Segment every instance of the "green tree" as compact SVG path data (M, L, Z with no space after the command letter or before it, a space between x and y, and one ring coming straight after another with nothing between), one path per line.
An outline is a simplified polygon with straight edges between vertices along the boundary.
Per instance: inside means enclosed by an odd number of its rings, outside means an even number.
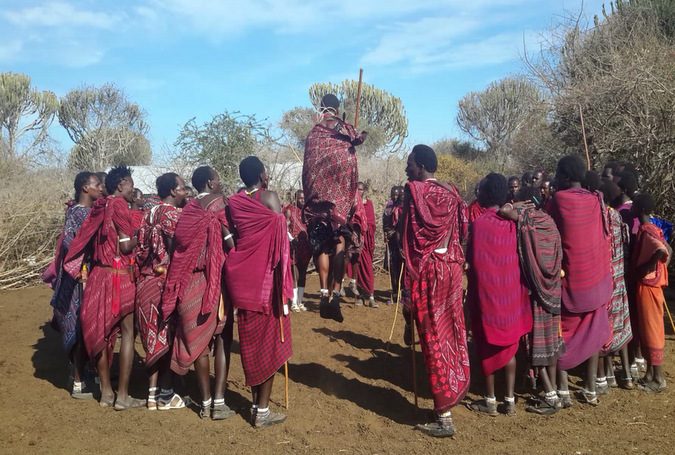
M362 88L358 129L365 130L369 133L367 140L360 148L360 153L367 156L393 154L399 153L403 149L405 139L408 134L408 122L403 104L400 99L383 90L371 85L363 83ZM322 97L329 93L336 95L341 102L342 109L346 114L347 121L353 123L358 87L358 82L351 80L346 80L338 84L328 83L321 83L313 84L309 90L310 101L318 109Z
M1 158L6 159L26 158L37 152L47 139L49 127L52 123L58 108L58 100L54 93L47 91L39 91L31 87L31 80L29 76L17 73L0 73L0 142L4 145L0 148Z
M177 139L174 144L179 150L179 155L182 161L195 165L210 165L218 171L222 181L226 186L235 187L239 181L238 165L245 156L257 154L265 144L271 141L268 128L253 115L244 115L237 112L226 112L215 116L209 121L199 125L195 118L190 119L182 128Z
M100 87L85 87L71 91L62 99L59 111L59 121L75 144L68 162L77 169L102 170L114 164L142 165L150 162L151 154L146 135L149 127L145 121L145 114L139 105L128 100L125 93L112 84L106 84Z
M537 87L532 83L523 78L507 78L490 84L485 90L478 92L470 92L459 101L457 120L458 126L473 139L481 143L489 154L495 157L503 170L513 165L513 160L510 154L512 141L516 133L528 123L542 101L542 97Z

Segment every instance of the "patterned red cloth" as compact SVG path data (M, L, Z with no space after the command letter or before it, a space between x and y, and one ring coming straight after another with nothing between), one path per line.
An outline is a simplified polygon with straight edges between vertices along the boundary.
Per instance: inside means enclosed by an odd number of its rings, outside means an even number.
M528 339L529 356L532 366L553 366L565 349L561 331L561 275L562 253L561 238L554 220L543 211L527 209L519 212L518 221L518 251L521 267L530 289L533 315L533 327Z
M291 250L291 258L299 267L306 268L312 257L312 249L309 240L306 226L302 219L302 209L298 208L295 204L285 206L284 211L289 220L289 232L294 239Z
M472 313L473 332L484 374L489 375L502 368L511 360L517 351L521 337L531 331L533 322L531 306L527 288L520 269L517 246L517 227L515 222L501 218L495 209L487 209L485 213L472 223L468 249L470 266L469 277L468 300Z
M466 206L455 188L430 180L425 182L410 182L405 186L410 207L404 220L403 245L406 262L406 281L410 296L410 308L418 330L436 411L440 413L447 411L464 397L469 388L470 372L462 300L462 271L464 256L461 247L461 241L466 233ZM436 253L434 250L442 247L448 238L448 249L446 253Z
M369 296L374 295L374 283L373 260L375 245L376 222L374 208L371 200L367 200L363 205L365 214L366 230L362 234L362 244L357 264L353 267L354 275L352 275L356 280L359 287Z
M217 197L210 202L206 208L202 208L198 199L194 199L185 207L177 225L174 238L174 251L169 269L164 293L162 297L162 312L165 318L169 316L183 297L191 278L191 271L205 271L207 287L202 299L200 314L205 315L210 313L217 309L221 294L221 285L222 271L226 256L222 244L222 226L228 227L228 223L225 213L225 203L223 197Z
M629 310L628 298L624 276L624 254L630 235L628 226L623 221L618 211L612 208L608 208L612 250L613 292L610 304L608 308L608 315L612 330L610 339L604 344L601 354L605 355L619 350L632 339L632 329Z
M140 338L146 353L146 365L151 366L169 350L169 341L168 324L160 330L159 308L170 258L165 243L165 239L172 239L181 210L171 205L162 203L147 211L138 235L139 241L136 251L136 261L140 270L140 278L137 285L136 298L136 317Z
M134 230L127 201L118 196L110 196L96 201L89 215L71 244L64 261L64 268L74 279L79 276L83 258L86 252L92 252L93 266L86 285L80 316L84 341L89 357L93 360L107 347L110 361L121 319L134 310L135 288L133 276L130 272L131 255L118 254L118 232L129 238L133 237Z
M364 137L356 132L353 126L333 116L325 115L321 121L313 127L306 139L302 177L304 195L306 201L304 211L305 221L309 224L311 219L315 217L325 218L331 222L335 228L346 223L355 200L358 178L357 160L355 146L359 145L364 142Z
M161 302L161 312L165 319L175 311L177 314L172 351L171 369L178 374L186 374L189 368L194 362L210 345L215 335L221 334L227 319L219 319L219 303L223 301L223 314L227 315L227 302L222 299L221 277L226 256L222 243L222 226L228 226L225 214L225 203L223 197L216 197L203 209L198 199L194 199L184 208L176 226L174 237L174 249Z
M139 230L142 226L145 215L145 212L142 210L130 210L130 211L132 218L132 224L135 230Z
M549 207L550 213L557 225L561 236L563 252L562 266L565 273L562 283L562 302L561 325L566 351L560 358L558 363L559 369L566 370L577 366L599 351L611 335L607 307L610 302L612 293L611 250L607 215L601 195L578 187L556 192Z

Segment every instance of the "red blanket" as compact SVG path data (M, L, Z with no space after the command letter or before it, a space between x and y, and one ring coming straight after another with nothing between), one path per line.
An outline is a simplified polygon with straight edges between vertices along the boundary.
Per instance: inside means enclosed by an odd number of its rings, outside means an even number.
M346 223L356 195L358 177L357 160L355 146L361 144L365 138L355 132L354 127L333 116L326 116L321 122L314 126L306 139L302 177L303 187L306 201L305 210L305 219L308 223L314 216L328 216L334 224L341 225Z
M516 352L520 338L532 329L532 312L528 292L520 270L517 248L517 228L515 222L499 217L495 209L489 209L472 223L469 247L469 258L470 264L468 300L472 310L472 321L485 374L490 374L506 365Z
M173 312L178 301L182 299L189 284L193 271L197 269L204 269L206 278L206 289L202 298L200 314L205 315L216 309L220 299L222 270L226 257L222 244L222 227L228 225L224 210L225 206L223 199L219 197L209 203L206 208L202 208L198 200L194 199L185 207L176 227L174 238L174 250L162 299L162 311L165 318Z
M274 288L274 274L276 269L281 275L281 282L284 301L293 297L293 283L290 265L289 251L290 247L287 235L286 221L284 215L273 211L257 200L242 192L229 197L228 204L230 218L236 229L237 235L236 250L231 252L225 267L225 281L229 297L235 307L246 310L271 314Z
M561 236L563 252L562 267L565 273L562 283L562 304L566 311L572 313L582 313L592 311L609 303L613 288L611 262L611 249L607 216L602 197L599 193L592 193L584 189L573 188L556 192L550 207L551 215L556 222Z

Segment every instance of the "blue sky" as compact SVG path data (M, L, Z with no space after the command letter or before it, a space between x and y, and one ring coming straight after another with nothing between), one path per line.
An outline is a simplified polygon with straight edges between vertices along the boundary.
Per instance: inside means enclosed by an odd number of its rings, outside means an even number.
M457 101L467 92L484 88L488 83L522 70L523 43L535 50L544 33L568 13L579 13L582 0L231 0L129 0L107 1L81 0L34 1L0 0L0 71L22 72L31 76L35 87L50 90L61 96L76 87L114 82L146 110L150 129L150 140L156 152L173 143L182 124L194 116L201 122L226 110L256 115L276 124L283 112L295 106L309 106L307 90L312 83L357 78L359 66L364 68L364 80L401 98L409 117L409 143L430 142L440 138L462 136L455 122ZM587 19L600 12L602 0L584 0L583 7ZM65 150L72 145L56 123L53 133Z

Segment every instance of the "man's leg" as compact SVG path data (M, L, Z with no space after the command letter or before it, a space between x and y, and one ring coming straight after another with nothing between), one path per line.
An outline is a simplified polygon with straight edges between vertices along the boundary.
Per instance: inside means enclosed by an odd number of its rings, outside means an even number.
M504 407L504 413L512 417L516 413L515 406L515 398L514 391L515 393L516 370L516 355L507 364L505 367L506 389ZM493 389L493 397L494 395L494 388ZM492 386L494 387L494 381Z
M598 404L596 389L597 372L599 360L599 353L594 353L586 362L586 378L584 388L581 392L581 397L587 404L596 405Z
M286 420L286 416L280 413L270 411L269 406L269 402L272 390L274 379L274 375L273 375L261 384L253 388L254 404L254 410L255 416L253 424L256 428L260 428L269 426L280 423Z
M108 407L113 406L115 399L115 395L111 385L110 372L107 349L103 349L97 360L97 371L99 376L101 393L100 404L103 407Z
M214 360L215 378L212 419L215 420L223 420L236 414L225 404L225 392L227 384L227 378L229 366L229 353L226 353L225 347L226 343L223 336L217 336L215 340L215 346L214 350L215 358ZM230 334L230 343L231 341L231 332Z
M342 281L345 273L345 261L346 241L344 237L340 236L335 250L335 254L332 259L331 269L332 273L332 290L339 293L341 288Z
M206 418L210 416L212 401L210 381L210 371L209 352L209 348L207 347L194 364L195 370L197 374L198 382L202 400L202 405L200 413L200 418Z
M145 400L135 399L129 395L128 390L134 355L134 340L135 336L134 327L134 312L124 315L120 323L121 329L121 344L119 356L119 375L118 392L115 407L116 410L122 410L144 406L146 404Z

